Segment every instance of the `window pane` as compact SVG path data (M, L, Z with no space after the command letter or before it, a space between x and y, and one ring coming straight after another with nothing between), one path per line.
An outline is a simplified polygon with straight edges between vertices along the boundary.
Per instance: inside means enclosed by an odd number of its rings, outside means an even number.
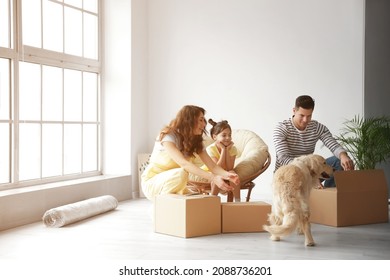
M97 170L98 166L97 147L98 147L97 140L97 125L87 124L89 125L84 125L83 130L83 172L93 171Z
M0 161L0 184L7 183L10 181L9 175L10 169L10 165L9 167L10 161L9 162L10 156L10 149L9 128L9 124L1 123L0 124L0 156L1 160Z
M82 15L81 11L66 7L65 8L65 53L75 55L82 56Z
M84 10L85 10L96 13L98 12L98 1L96 0L84 0L83 6Z
M9 0L0 0L0 47L4 47L9 48L10 46L10 40L9 36L10 32L9 27L10 29L9 20Z
M62 69L56 67L44 66L42 68L42 119L48 121L62 121Z
M62 124L43 124L42 129L42 177L58 176L62 174Z
M65 69L64 72L64 121L81 121L82 115L81 113L82 109L82 94L81 73L80 71L70 70Z
M1 59L0 57L0 119L7 120L10 118L9 112L10 106L10 75L9 60L7 59Z
M19 128L19 179L22 180L36 179L40 178L40 124L34 124L20 123Z
M64 0L64 3L80 8L82 8L82 0Z
M64 174L68 174L81 173L81 125L71 124L66 124L64 127Z
M23 44L41 48L41 0L22 0L22 14L23 40Z
M98 59L98 21L97 17L87 13L84 13L84 57L90 58L93 59Z
M83 75L83 120L86 121L91 121L95 122L98 120L97 117L98 96L97 83L97 74L93 73L84 72Z
M47 0L44 1L43 10L43 48L46 49L55 51L59 52L63 52L63 6L57 3Z
M41 101L40 82L40 65L36 64L22 62L18 65L20 65L20 79L19 89L20 93L19 104L19 111L20 120L40 120L40 111L41 107L40 105Z

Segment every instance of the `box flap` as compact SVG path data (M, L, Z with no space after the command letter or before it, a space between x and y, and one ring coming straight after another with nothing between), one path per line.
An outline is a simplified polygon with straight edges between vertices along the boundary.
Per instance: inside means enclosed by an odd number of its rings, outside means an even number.
M334 173L334 175L336 186L338 192L361 191L372 191L374 190L387 191L387 185L385 175L383 169L376 169L374 170L365 170L343 171L338 171Z
M211 198L216 196L205 194L191 194L187 195L179 194L164 194L165 197L174 199L187 200L195 199L206 198Z
M232 207L249 206L247 205L258 206L266 206L271 204L261 201L252 201L250 202L222 202L222 207L227 206Z

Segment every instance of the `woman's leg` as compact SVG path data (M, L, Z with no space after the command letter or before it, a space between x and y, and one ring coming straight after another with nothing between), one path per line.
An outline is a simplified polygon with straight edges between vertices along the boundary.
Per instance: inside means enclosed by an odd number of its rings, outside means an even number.
M143 183L142 186L145 195L149 200L153 200L156 195L163 194L173 193L182 194L186 194L188 191L187 187L188 177L188 172L181 168L176 168L161 173L156 175Z

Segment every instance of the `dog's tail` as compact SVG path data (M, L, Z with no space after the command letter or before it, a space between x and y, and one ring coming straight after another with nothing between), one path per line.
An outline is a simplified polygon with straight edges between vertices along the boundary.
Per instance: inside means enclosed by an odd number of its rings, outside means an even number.
M288 214L284 216L282 224L280 225L275 224L271 225L265 225L264 224L263 229L276 236L285 236L290 234L296 229L298 222L298 217L296 213L288 213Z

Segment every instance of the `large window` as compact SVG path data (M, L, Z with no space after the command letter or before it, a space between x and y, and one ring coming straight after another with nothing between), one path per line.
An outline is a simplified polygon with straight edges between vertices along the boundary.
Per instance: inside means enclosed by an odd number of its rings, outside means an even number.
M0 0L0 182L0 189L56 181L78 178L100 174L100 133L101 129L100 116L100 74L99 41L100 37L99 0Z

